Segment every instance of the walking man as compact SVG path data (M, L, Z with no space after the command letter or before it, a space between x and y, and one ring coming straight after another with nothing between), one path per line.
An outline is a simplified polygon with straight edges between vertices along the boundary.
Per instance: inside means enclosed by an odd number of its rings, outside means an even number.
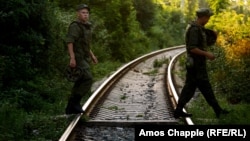
M90 9L87 4L82 4L78 6L77 5L76 11L77 15L77 19L70 24L68 29L68 33L66 39L66 41L68 49L69 57L70 57L69 66L73 69L80 69L81 73L79 77L75 80L70 97L69 98L67 106L65 110L66 114L73 114L84 113L84 111L83 111L80 103L83 96L87 94L90 90L92 85L93 79L93 77L90 69L90 65L91 61L95 64L98 63L97 59L93 53L90 48L91 36L91 25L89 21L89 15Z
M197 19L188 25L186 30L185 37L186 46L187 54L186 73L186 77L185 84L181 92L178 102L177 106L174 112L174 118L185 117L189 117L193 115L188 113L182 112L184 107L190 100L194 95L196 87L200 90L208 104L212 107L218 119L221 114L227 114L228 112L220 107L216 99L209 81L208 74L206 68L206 59L212 60L216 59L213 53L206 51L206 48L208 45L207 41L210 41L208 36L205 34L207 29L203 28L213 14L208 8L202 8L196 11ZM217 40L215 39L214 43Z

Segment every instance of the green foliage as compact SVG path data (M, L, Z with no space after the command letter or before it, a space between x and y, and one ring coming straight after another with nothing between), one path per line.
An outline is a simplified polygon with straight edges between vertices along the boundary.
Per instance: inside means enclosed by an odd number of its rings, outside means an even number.
M107 53L111 53L108 56L104 54L100 54L101 59L110 58L112 55L112 59L121 61L122 62L126 62L133 59L137 56L141 55L149 50L148 40L144 33L141 30L139 24L136 20L136 12L133 7L133 3L130 1L124 1L120 0L112 1L107 0L107 2L102 5L96 5L91 16L93 15L94 21L93 25L94 27L93 46L93 50L99 52L103 50ZM94 2L89 4L92 5L97 4ZM98 17L102 17L102 19L97 19ZM97 47L94 46L99 46Z
M93 32L92 39L92 50L95 54L97 56L98 60L101 60L103 62L107 61L111 59L112 59L111 52L111 50L109 46L109 41L107 41L111 38L109 34L108 33L107 29L105 27L104 19L100 18L99 17L99 16L94 13L92 14L91 15L91 20ZM95 12L94 10L93 12Z
M226 11L214 16L211 20L207 27L213 28L220 33L218 38L217 45L221 47L212 50L216 52L215 53L219 55L217 59L214 63L209 66L213 71L212 75L215 82L216 82L217 88L221 93L225 93L229 98L231 103L236 103L242 100L249 103L250 97L247 90L250 86L249 83L249 79L244 76L249 76L250 69L249 66L249 61L248 57L246 57L250 55L249 49L250 51L249 45L250 41L249 34L250 32L248 27L249 25L249 20L246 20L242 14L238 14L234 11Z
M44 114L40 114L36 115L29 115L25 120L25 124L23 128L24 129L26 133L24 139L22 140L34 140L39 141L54 140L58 140L58 136L59 138L61 134L63 134L64 127L63 129L63 127L68 125L72 119L71 120L67 120L67 118L63 116L60 117L50 116ZM48 126L48 124L49 125L49 129ZM50 130L49 132L48 129ZM62 126L63 125L65 126Z
M157 8L153 2L152 0L135 0L134 2L134 6L136 10L136 18L138 22L139 22L142 29L142 30L147 31L152 25L153 27L153 23L155 19L156 9Z
M250 123L250 116L249 112L247 112L249 108L249 104L245 104L243 103L236 105L230 105L225 97L218 95L217 97L219 100L220 105L230 111L229 114L225 115L223 115L219 118L216 118L215 114L211 107L208 105L203 96L199 94L189 105L187 109L189 112L193 114L193 122L197 125L249 125Z
M1 115L0 117L1 121L0 127L1 133L0 140L29 140L35 136L36 132L47 132L47 130L40 128L36 130L34 127L39 125L36 121L40 115L40 113L53 114L51 115L62 113L62 108L65 104L66 99L70 85L62 81L61 73L59 71L61 66L65 65L63 54L65 54L65 49L63 40L64 36L63 30L66 25L57 18L55 18L58 13L58 8L55 8L53 2L36 0L35 1L23 0L16 1L12 0L10 1L1 1L0 22L1 33L0 36L0 75L1 79L0 84L0 93L1 103L0 107ZM57 131L53 131L49 135L43 136L49 140L51 136L55 136ZM55 123L49 123L51 119L48 119L43 121L44 126L48 124L52 125ZM27 123L29 118L33 119L33 122ZM35 138L32 140L42 140L40 136L39 138ZM37 115L37 117L28 117L30 115Z
M77 5L84 3L88 4L88 2L86 2L90 0L73 0L74 1L70 0L53 0L56 4L57 2L57 5L61 8L65 10L76 10L74 9L78 6Z
M158 68L162 67L163 64L168 64L169 63L169 59L168 59L164 57L164 58L157 60L159 59L154 60L153 65L154 68Z
M0 107L1 111L0 109L0 132L1 132L0 136L0 140L17 140L24 139L25 131L23 128L25 125L25 120L27 116L26 115L23 111L15 107L10 103L6 102L1 102Z
M195 12L198 8L199 3L197 2L199 1L193 0L189 1L191 0L189 0L184 1L188 4L186 5L188 6L184 7L185 21L188 22L189 22L195 19L196 18L196 14Z
M171 46L182 44L184 43L184 37L183 35L186 24L182 22L182 19L183 15L179 9L174 7L166 6L163 7L163 10L157 12L155 16L155 19L154 24L149 30L148 37L149 35L152 46L156 46L158 48L165 48Z
M230 4L228 0L208 0L208 2L211 8L214 12L216 14L218 14L229 7L229 3Z
M95 80L98 80L104 77L105 76L109 76L111 72L115 71L115 70L122 65L120 62L116 61L109 60L111 61L102 61L102 62L97 64L97 65L92 66L92 70Z
M34 79L35 74L48 71L48 46L53 43L52 34L48 32L51 27L50 24L52 21L53 14L51 11L52 6L46 1L41 2L37 0L31 2L27 0L20 0L18 1L5 1L1 2L3 7L1 11L1 20L0 22L1 32L0 36L1 40L0 48L1 56L4 56L2 64L6 67L3 70L3 77L4 77L2 82L5 89L11 87L22 87L21 85L17 85L19 81L25 81Z
M151 76L153 76L157 74L158 74L158 69L155 69L151 70L147 72L143 72L143 74Z

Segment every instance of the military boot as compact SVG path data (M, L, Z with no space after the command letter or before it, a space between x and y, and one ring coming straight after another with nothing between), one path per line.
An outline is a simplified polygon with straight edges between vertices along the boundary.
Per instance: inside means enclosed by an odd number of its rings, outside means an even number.
M182 111L183 108L181 108L177 107L174 112L174 116L175 118L184 117L190 117L193 115L188 113L183 112L183 109Z
M214 107L213 105L212 107L215 113L217 118L221 117L219 116L221 115L225 115L229 113L230 112L226 110L221 108L217 103Z
M221 115L225 115L229 113L230 112L224 109L218 109L214 110L215 113L217 118L221 117L219 116Z
M83 109L82 111L82 106L80 105L81 97L76 96L74 97L70 97L69 101L68 102L67 106L65 110L66 114L75 114L84 113Z

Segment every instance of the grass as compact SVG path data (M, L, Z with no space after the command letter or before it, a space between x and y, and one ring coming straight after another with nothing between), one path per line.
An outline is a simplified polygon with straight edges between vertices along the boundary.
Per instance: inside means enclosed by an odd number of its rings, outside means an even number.
M197 98L192 100L187 107L187 111L193 114L193 118L192 116L193 122L197 125L250 125L250 113L248 112L250 107L250 104L246 103L231 104L229 104L225 97L221 95L217 96L218 101L221 106L225 109L229 111L229 114L223 115L220 116L220 118L216 118L214 111L213 111L211 106L208 105L204 98L200 93Z
M0 140L13 141L17 140L20 141L54 141L58 140L72 120L73 120L74 116L68 117L64 116L68 97L70 93L73 83L68 82L62 75L58 74L48 78L41 77L36 81L27 83L30 87L34 87L40 91L35 93L37 94L27 92L23 90L13 90L6 94L1 91L1 96L6 96L1 99L0 106ZM117 69L121 64L117 62L110 62L106 61L93 66L93 73L95 81L97 81L108 75L113 71ZM81 103L83 104L89 97L92 94L90 93L83 97ZM30 111L24 111L23 108L20 108L20 104ZM34 97L39 93L43 97ZM81 120L89 120L86 116ZM15 97L11 96L10 94L14 95Z
M193 114L192 119L195 125L250 125L250 111L249 113L250 104L246 102L242 101L238 103L234 104L230 104L232 103L228 101L228 95L222 94L224 93L219 93L215 92L216 99L217 99L221 107L229 111L229 114L220 116L220 118L216 118L215 114L211 106L208 105L203 96L200 92L197 97L193 97L190 102L187 103L186 108L188 112ZM184 63L184 59L182 56L179 61L180 67L182 68L182 72L184 69L183 70ZM185 75L181 72L176 71L175 73L181 78L184 80Z
M143 74L148 75L154 76L154 75L158 74L158 68L161 68L162 66L162 65L170 63L168 62L170 61L166 58L164 57L161 59L155 59L153 63L153 67L154 69L148 72L144 72Z

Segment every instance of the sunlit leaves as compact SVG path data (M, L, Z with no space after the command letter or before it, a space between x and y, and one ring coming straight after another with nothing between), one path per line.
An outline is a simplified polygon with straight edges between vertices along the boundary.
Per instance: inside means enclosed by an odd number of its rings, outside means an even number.
M226 93L232 99L244 99L245 102L250 100L247 90L250 86L248 82L250 78L245 76L250 76L250 66L249 68L250 60L249 58L250 54L250 32L249 25L250 23L248 18L243 14L237 13L237 11L233 11L225 11L213 16L209 22L207 26L215 30L219 33L217 42L217 46L223 51L222 53L223 55L219 57L215 63L209 68L213 68L214 72L213 76L216 80L215 81L222 93Z

